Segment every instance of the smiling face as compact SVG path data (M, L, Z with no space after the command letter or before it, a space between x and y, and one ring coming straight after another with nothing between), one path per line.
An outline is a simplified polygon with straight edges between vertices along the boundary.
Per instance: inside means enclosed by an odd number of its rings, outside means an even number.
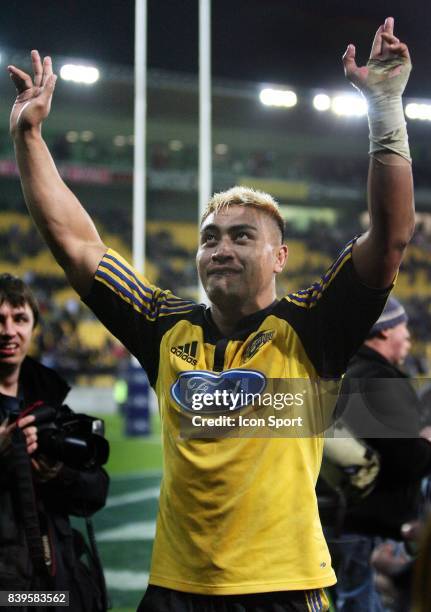
M283 269L287 254L287 247L281 244L280 231L275 221L266 213L251 206L230 205L217 213L210 213L202 223L200 244L197 254L197 266L201 281L211 303L216 305L221 311L235 309L246 315L271 305L275 298L275 276Z
M28 352L30 345L34 327L34 316L29 304L25 302L22 306L13 306L5 301L0 306L0 368L3 366L15 366L19 368Z

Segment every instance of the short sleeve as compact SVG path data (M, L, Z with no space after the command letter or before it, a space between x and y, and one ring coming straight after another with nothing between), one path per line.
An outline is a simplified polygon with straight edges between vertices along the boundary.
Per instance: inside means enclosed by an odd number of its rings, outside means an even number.
M283 301L293 326L300 337L306 351L320 376L331 378L338 378L345 372L349 360L365 340L372 326L382 312L392 287L385 289L375 289L364 285L355 271L352 260L352 251L354 240L351 240L322 277L308 288L286 296Z
M110 248L100 262L89 294L83 300L108 330L140 361L147 373L151 383L154 383L158 371L160 340L160 323L168 321L171 316L180 316L191 311L195 305L192 301L183 300L175 296L169 291L165 291L152 284L140 274L123 258Z

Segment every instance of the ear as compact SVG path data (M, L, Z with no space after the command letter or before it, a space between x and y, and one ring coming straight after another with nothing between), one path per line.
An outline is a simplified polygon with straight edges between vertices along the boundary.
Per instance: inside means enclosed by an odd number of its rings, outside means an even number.
M282 245L277 248L276 258L274 268L274 272L277 274L281 272L283 270L288 258L288 249L287 245Z
M379 331L378 336L379 338L383 340L387 340L389 338L390 334L390 328L386 328L388 329L383 329Z

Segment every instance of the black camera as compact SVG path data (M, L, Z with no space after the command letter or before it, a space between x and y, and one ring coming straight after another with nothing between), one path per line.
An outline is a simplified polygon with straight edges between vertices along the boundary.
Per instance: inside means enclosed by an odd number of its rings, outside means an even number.
M104 437L104 421L84 414L74 414L66 404L57 409L47 405L42 405L34 408L30 413L35 416L35 422L31 424L37 427L38 443L38 453L42 454L53 460L62 462L67 466L77 469L82 469L96 467L103 465L107 462L109 455L109 443Z

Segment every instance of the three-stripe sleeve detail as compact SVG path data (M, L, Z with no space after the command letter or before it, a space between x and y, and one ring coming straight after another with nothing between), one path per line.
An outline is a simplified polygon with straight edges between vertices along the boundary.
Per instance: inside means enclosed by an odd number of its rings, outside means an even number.
M318 301L347 261L352 257L352 250L355 239L354 239L348 243L338 257L319 281L312 284L309 288L287 295L285 299L303 308L312 308Z
M149 320L154 321L159 317L190 312L194 306L193 301L183 300L173 295L168 291L163 291L152 285L141 276L119 255L114 251L110 249L102 259L95 276L95 280L103 284L113 291Z

